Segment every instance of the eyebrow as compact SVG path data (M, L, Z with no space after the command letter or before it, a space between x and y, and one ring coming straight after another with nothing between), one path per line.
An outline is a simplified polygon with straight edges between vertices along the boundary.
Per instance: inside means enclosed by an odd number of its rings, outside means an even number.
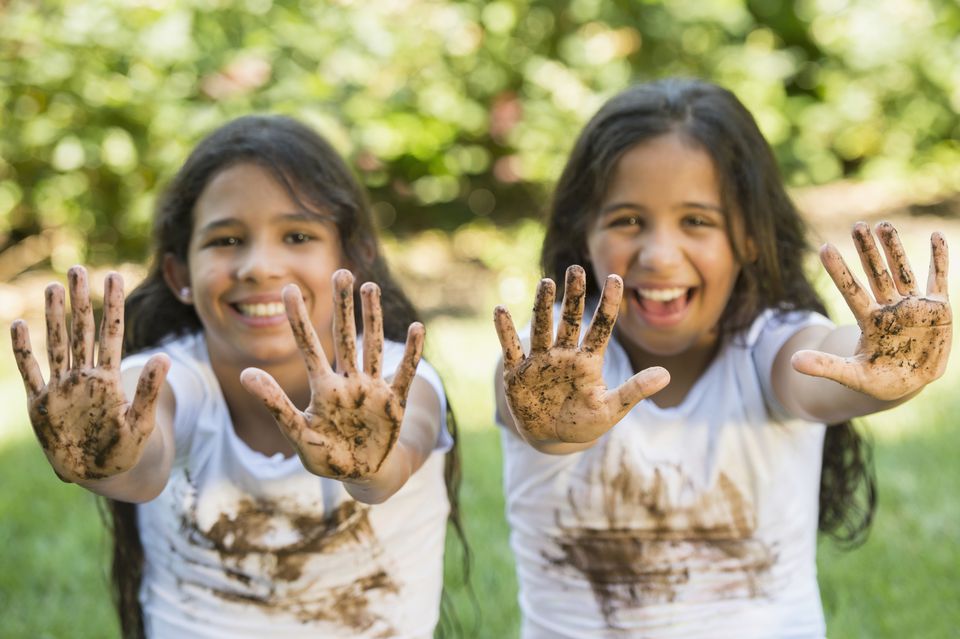
M599 215L602 216L618 210L625 209L631 210L643 213L650 209L642 205L629 202L614 202L603 207L599 211ZM700 202L690 201L686 201L679 204L676 208L692 208L713 211L726 216L726 210L721 206Z
M310 223L335 223L335 218L331 215L321 214L303 210L289 213L282 214L277 221L279 223L303 222ZM230 228L243 224L236 218L229 217L211 222L198 230L199 235L215 231L224 228Z

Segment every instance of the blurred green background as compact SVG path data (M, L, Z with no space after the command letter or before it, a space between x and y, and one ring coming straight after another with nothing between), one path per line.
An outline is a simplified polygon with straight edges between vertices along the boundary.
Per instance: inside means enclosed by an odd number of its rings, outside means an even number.
M465 514L475 556L473 587L477 606L460 583L456 560L449 561L450 589L469 636L500 638L517 634L516 587L503 517L498 435L492 424L492 370L499 350L489 319L493 304L507 303L522 322L536 286L541 212L578 129L606 98L633 82L669 75L703 76L731 88L755 114L818 237L842 243L852 220L894 218L922 272L930 231L943 228L956 246L960 240L960 8L955 0L574 0L570 1L284 0L0 0L0 321L25 316L42 353L42 286L77 262L90 265L95 289L107 268L120 268L130 287L142 274L152 210L158 192L200 137L235 115L267 111L295 115L323 133L349 161L368 190L393 265L428 319L428 357L442 370L463 429ZM833 637L954 637L960 624L960 527L956 371L953 363L946 376L911 404L862 424L876 441L882 505L872 539L860 550L843 554L824 541L820 557L824 603ZM117 634L105 586L105 546L92 497L54 479L31 435L21 385L7 347L0 350L0 487L0 637L108 637ZM833 295L833 307L842 322L850 317Z

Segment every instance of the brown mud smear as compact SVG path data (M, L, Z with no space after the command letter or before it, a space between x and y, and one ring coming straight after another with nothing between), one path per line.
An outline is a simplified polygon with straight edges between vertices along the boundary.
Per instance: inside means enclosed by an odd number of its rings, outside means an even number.
M376 591L396 594L399 588L386 571L371 562L369 574L349 584L321 591L310 592L313 582L310 574L304 575L305 564L313 557L351 545L371 546L371 556L378 554L378 546L369 521L369 508L349 499L327 516L315 512L283 508L281 503L247 498L239 502L235 517L223 513L208 531L199 530L194 510L182 519L182 524L192 544L217 551L220 556L224 575L237 582L238 590L206 588L223 600L259 606L266 610L290 614L304 623L323 621L335 623L363 633L378 624L384 626L383 636L390 636L393 631L379 615L369 609L371 595ZM269 545L269 537L277 530L293 531L297 541L283 546ZM252 573L246 559L251 556L259 557L258 565L262 574ZM253 582L269 586L265 592L253 590Z
M607 626L618 629L617 611L679 600L703 599L755 598L767 596L769 573L777 558L771 548L753 536L756 526L756 516L751 505L728 477L721 473L716 484L687 507L673 508L663 502L665 474L678 472L666 466L655 468L652 477L645 479L632 471L624 453L612 478L602 468L596 477L602 487L602 504L590 504L571 491L567 496L574 522L556 521L561 534L553 539L558 553L543 553L546 560L558 569L575 571L587 579ZM587 509L595 512L599 506L608 526L600 528L585 526Z

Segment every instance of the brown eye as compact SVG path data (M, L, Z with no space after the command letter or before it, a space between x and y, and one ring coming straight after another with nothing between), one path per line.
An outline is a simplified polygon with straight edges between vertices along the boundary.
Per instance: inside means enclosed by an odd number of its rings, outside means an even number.
M314 239L311 235L301 232L293 232L287 234L284 239L285 242L289 244L299 244L308 242Z
M609 227L642 227L642 221L639 216L624 216L612 220L606 225Z
M241 245L241 241L238 237L230 236L213 238L203 245L205 247L229 247Z
M685 225L692 227L707 227L714 226L713 222L708 218L702 215L689 215L684 220Z

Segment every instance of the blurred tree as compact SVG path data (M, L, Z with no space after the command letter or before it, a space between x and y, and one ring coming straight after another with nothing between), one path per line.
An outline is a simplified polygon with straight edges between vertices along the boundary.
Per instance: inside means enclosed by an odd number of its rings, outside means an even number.
M81 259L93 263L144 257L154 198L200 136L232 117L257 110L296 115L324 133L351 162L368 188L381 226L399 233L430 227L451 230L478 218L497 223L538 215L577 131L605 98L634 81L679 74L709 78L733 89L756 115L792 185L817 184L843 177L880 179L919 174L929 189L960 188L960 8L954 0L495 0L337 0L16 0L0 5L0 280L43 260L60 270Z

